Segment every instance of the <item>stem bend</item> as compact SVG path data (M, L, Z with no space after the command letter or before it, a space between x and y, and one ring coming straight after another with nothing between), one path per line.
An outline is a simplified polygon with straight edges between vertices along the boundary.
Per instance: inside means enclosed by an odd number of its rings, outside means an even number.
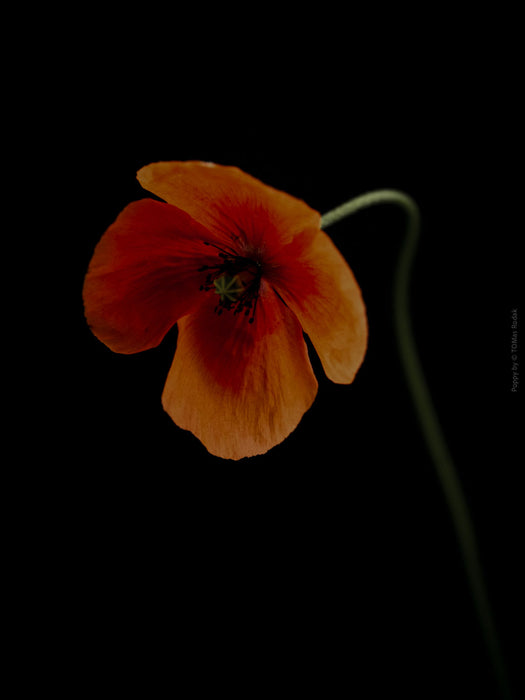
M358 211L376 204L395 204L402 207L407 216L406 237L400 255L394 279L394 321L400 358L418 419L450 512L464 564L468 582L485 642L503 698L510 700L512 696L483 577L474 530L465 498L434 407L418 354L413 334L409 310L409 281L420 228L420 214L418 206L412 198L401 191L386 189L367 193L350 200L323 215L321 221L321 228L326 228Z

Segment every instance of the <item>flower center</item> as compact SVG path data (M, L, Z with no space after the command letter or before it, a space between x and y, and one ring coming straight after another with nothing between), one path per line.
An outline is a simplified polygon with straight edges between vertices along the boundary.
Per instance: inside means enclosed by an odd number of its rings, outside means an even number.
M244 287L237 274L231 278L226 272L225 274L217 278L213 282L215 289L215 294L220 295L220 302L235 302L240 294L244 291Z
M224 310L231 311L235 314L243 312L245 317L249 317L249 324L253 323L256 309L262 275L262 266L260 262L241 256L208 242L203 243L208 246L212 246L217 249L220 262L214 265L204 265L198 269L207 273L204 283L200 287L200 291L213 291L219 298L218 303L214 310L220 316Z

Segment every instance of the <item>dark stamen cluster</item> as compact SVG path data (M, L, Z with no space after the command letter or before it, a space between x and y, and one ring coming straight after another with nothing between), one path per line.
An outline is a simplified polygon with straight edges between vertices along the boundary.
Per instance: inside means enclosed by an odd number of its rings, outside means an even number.
M250 316L249 323L253 324L258 299L262 272L262 263L226 250L213 243L204 242L205 245L216 248L221 262L215 265L204 265L199 268L199 272L207 272L204 282L200 287L201 291L207 292L212 290L219 295L220 299L214 310L219 316L224 310L231 311L235 314L243 313L246 317Z

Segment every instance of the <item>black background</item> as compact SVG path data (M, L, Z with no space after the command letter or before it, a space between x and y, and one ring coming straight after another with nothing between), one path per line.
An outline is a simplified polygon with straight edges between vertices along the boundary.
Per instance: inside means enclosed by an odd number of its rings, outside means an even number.
M157 348L134 356L115 355L92 336L83 319L82 280L97 240L128 202L147 196L134 177L138 168L152 161L198 159L236 166L324 212L363 192L384 187L404 190L421 205L422 231L411 286L412 317L422 362L475 525L486 581L505 653L515 684L519 673L517 604L520 531L518 397L511 389L511 312L517 305L517 224L507 204L512 181L507 164L515 148L507 86L490 73L491 51L474 46L463 56L450 32L422 55L431 30L422 23L417 44L407 47L404 36L385 44L389 25L352 50L358 29L349 29L350 38L330 20L331 38L319 43L313 30L271 23L272 33L253 45L246 31L227 34L180 21L167 30L160 18L131 33L118 21L81 42L65 41L52 63L53 87L44 81L40 106L53 125L39 133L46 149L42 164L54 194L47 207L58 249L67 261L52 277L58 313L53 316L50 392L60 400L41 445L53 465L32 478L33 491L45 494L43 556L50 580L63 568L57 587L64 635L81 645L69 653L74 679L88 685L106 668L117 686L122 678L144 683L148 698L160 675L176 693L190 681L194 693L239 692L241 697L311 694L315 697L382 697L395 691L405 697L498 698L474 612L447 507L418 426L397 355L392 317L392 280L404 233L403 214L392 206L376 207L328 229L356 275L369 312L370 342L364 364L352 386L337 386L326 380L314 352L310 355L319 383L318 397L295 432L264 456L233 462L213 458L193 436L175 427L159 402L176 345L176 327ZM74 56L74 75L67 75L66 56Z

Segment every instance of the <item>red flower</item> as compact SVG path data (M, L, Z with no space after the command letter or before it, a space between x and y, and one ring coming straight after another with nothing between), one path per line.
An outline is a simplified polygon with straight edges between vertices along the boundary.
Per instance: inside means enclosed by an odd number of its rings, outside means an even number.
M317 387L302 332L307 332L330 379L338 383L351 383L364 357L367 335L366 314L360 290L346 262L325 233L320 230L320 215L298 199L267 186L236 168L198 162L163 162L147 165L137 173L142 186L166 201L143 199L127 206L105 233L96 248L86 276L83 291L86 318L94 334L114 352L133 353L157 346L175 322L179 329L176 354L162 395L163 406L176 424L196 435L213 455L234 459L263 453L290 435L315 398Z

